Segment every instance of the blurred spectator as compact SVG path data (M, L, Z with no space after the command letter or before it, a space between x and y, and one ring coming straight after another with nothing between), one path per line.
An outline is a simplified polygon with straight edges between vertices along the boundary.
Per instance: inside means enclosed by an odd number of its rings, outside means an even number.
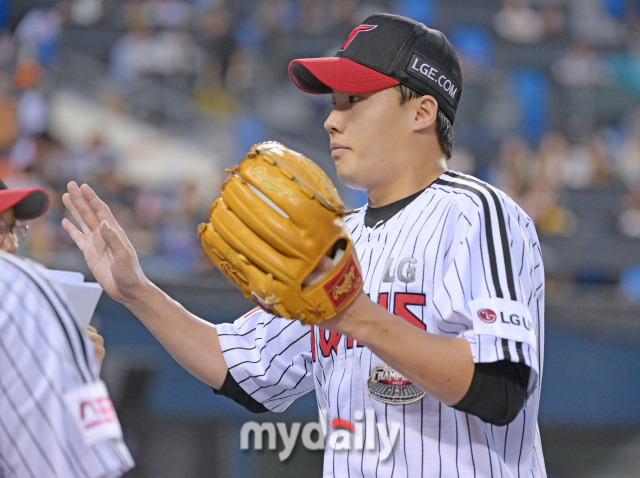
M535 153L527 141L521 135L513 135L506 138L500 143L498 153L498 163L493 165L489 180L493 184L495 184L518 202L518 199L533 182L536 174L535 165Z
M591 185L604 185L611 184L615 181L613 169L613 159L611 158L609 150L601 132L594 134L586 141L585 147L590 155L590 160L592 172L591 181Z
M570 147L568 140L563 135L556 133L549 133L541 140L538 152L534 150L522 136L517 135L509 137L500 143L499 154L499 164L492 171L491 181L509 191L514 199L532 219L542 234L553 235L566 234L572 231L575 226L574 214L558 204L559 194L565 184L566 176L570 174L570 168L567 163Z
M636 28L631 33L630 38L625 48L607 52L604 58L611 71L612 83L618 90L631 93L636 98L640 93L640 29Z
M103 0L72 0L70 14L70 21L77 25L86 26L92 25L100 21L103 15Z
M0 129L0 163L4 162L7 155L17 136L18 125L17 118L15 99L12 93L10 82L8 78L0 70L0 125L3 125Z
M617 157L618 175L629 188L640 186L640 132L632 132L624 142Z
M13 76L13 82L16 93L16 139L11 149L11 161L16 168L23 169L32 166L37 157L37 137L48 131L49 109L42 86L43 70L36 59L30 58L19 62Z
M623 236L636 240L640 239L640 187L634 187L624 197L622 203L622 210L618 216L618 227Z
M143 16L147 25L154 27L182 28L188 26L191 19L191 6L188 1L180 0L154 0L146 2L143 8Z
M571 144L566 136L559 132L553 131L546 134L540 142L538 150L537 166L538 170L537 175L541 181L549 185L552 189L557 190L564 188L569 183L572 172L569 162L569 158L571 153Z
M520 115L519 106L514 95L512 94L508 72L496 68L489 73L486 78L486 83L480 83L482 86L482 95L486 100L479 105L478 110L481 114L479 122L489 130L497 138L503 138L511 134L515 133L520 120Z
M228 9L220 7L212 9L201 18L197 20L196 26L198 39L203 49L206 53L206 57L204 60L210 67L207 74L212 74L211 83L222 87L226 87L226 76L229 66L231 58L236 47L236 41L233 31L233 23L231 13Z
M565 175L565 185L572 188L584 188L589 186L606 184L613 182L612 161L608 156L606 146L602 137L594 134L574 146L567 160L567 167L571 174Z
M151 31L146 28L134 28L122 36L115 44L112 49L110 57L109 74L110 78L119 86L125 88L138 78L143 70L149 69L147 65L149 54L151 50Z
M562 9L557 5L545 3L539 6L538 11L543 24L544 34L545 39L550 38L564 34L566 30L566 17Z
M524 0L504 0L501 8L495 15L493 21L493 25L496 32L500 37L511 42L531 44L540 42L544 38L545 30L545 25L543 17Z
M452 150L452 155L448 162L448 168L466 174L474 174L476 167L476 160L473 152L470 148L463 146L457 146Z
M9 63L13 60L13 56L15 51L14 38L9 32L0 30L0 68L9 70Z
M143 77L157 80L162 83L168 84L184 92L191 93L196 75L201 63L201 50L192 40L190 33L180 28L168 28L154 33L147 44L146 61L138 71Z
M519 199L519 204L533 220L539 233L545 235L560 235L567 234L573 231L575 227L575 218L573 213L558 203L559 195L559 190L550 185L540 178L536 178L528 190L523 193Z
M57 52L63 23L68 19L70 3L66 0L56 2L52 8L36 8L29 10L27 14L23 17L17 26L15 34L18 41L18 46L20 50L20 56L24 55L29 56L35 55L41 65L45 68L49 68Z
M17 107L17 114L19 134L22 136L33 137L46 131L48 124L48 106L41 85L42 74L39 64L34 60L25 60L18 65L14 79L14 86L18 92Z
M583 41L575 41L572 45L555 60L552 65L552 75L559 85L569 88L591 88L606 84L609 79L609 72L606 64L598 53L587 43Z
M62 172L64 177L64 184L71 180L86 182L92 184L101 183L110 177L110 173L118 168L120 158L118 152L108 143L100 132L95 132L86 143L69 151L66 157Z
M188 93L192 91L194 82L199 68L202 62L202 54L200 48L193 42L189 33L182 29L174 28L155 31L145 28L139 28L125 34L115 45L111 53L110 63L110 76L122 90L123 95L127 93L129 88L140 86L135 83L141 79L154 80L171 85Z
M606 46L611 46L620 45L626 40L628 33L626 26L619 17L612 15L612 10L608 8L608 0L569 0L569 26L573 37L580 41L583 41L593 45Z
M36 156L32 164L29 169L32 173L37 175L45 182L50 185L50 190L55 190L60 191L64 190L70 177L66 174L69 169L68 163L69 159L69 148L57 138L46 132L36 138L35 144L37 145Z

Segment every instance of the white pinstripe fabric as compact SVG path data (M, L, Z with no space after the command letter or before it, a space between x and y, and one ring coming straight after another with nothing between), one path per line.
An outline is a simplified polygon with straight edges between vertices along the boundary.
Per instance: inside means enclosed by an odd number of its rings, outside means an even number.
M87 477L118 477L133 467L133 460L122 439L109 439L89 447L84 443L78 425L73 422L64 398L66 393L97 380L98 367L91 343L79 329L59 293L38 271L38 267L24 260L0 251L0 474L3 478L44 477L60 478Z
M474 362L490 362L501 360L524 361L532 370L525 407L511 424L501 427L490 425L474 416L446 406L428 394L419 401L403 405L386 404L371 398L365 385L373 369L383 363L366 348L347 338L329 334L316 327L312 332L313 350L309 351L309 328L271 316L258 309L233 323L219 326L225 358L235 379L257 400L277 412L287 407L291 400L315 387L321 417L329 428L335 418L366 424L357 413L374 409L377 422L389 429L395 424L401 424L401 431L391 456L386 460L380 460L381 443L378 439L374 450L325 451L324 476L409 477L545 477L546 473L537 424L544 341L544 274L539 244L532 222L518 206L503 193L469 176L448 171L413 201L383 224L371 230L364 225L365 208L347 218L363 270L364 289L374 301L431 333L465 338L471 344ZM535 334L531 344L475 331L471 302L480 299L498 299L518 310L524 307L530 316Z

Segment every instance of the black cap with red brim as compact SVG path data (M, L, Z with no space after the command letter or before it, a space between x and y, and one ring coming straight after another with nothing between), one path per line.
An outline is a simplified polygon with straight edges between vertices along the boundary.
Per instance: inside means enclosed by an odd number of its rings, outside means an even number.
M337 54L333 57L294 59L289 66L289 74L295 85L302 90L311 93L322 94L337 91L352 93L372 92L402 84L424 95L432 95L438 103L439 107L452 123L460 99L462 87L462 72L458 56L449 40L440 31L428 28L423 24L401 16L388 14L376 14L369 17L360 25L353 30Z
M8 209L13 208L15 217L17 219L23 220L36 218L44 214L47 210L49 206L49 195L43 188L32 188L10 189L0 180L0 212Z

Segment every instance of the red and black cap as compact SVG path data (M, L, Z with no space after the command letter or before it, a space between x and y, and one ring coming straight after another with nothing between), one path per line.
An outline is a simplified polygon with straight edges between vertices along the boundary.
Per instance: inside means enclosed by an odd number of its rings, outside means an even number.
M462 91L462 72L459 58L452 45L442 32L427 27L423 24L402 16L387 14L373 14L353 30L335 57L295 59L289 65L290 77L297 87L306 92L318 94L330 93L334 90L352 93L362 93L375 91L402 84L424 95L432 95L445 115L453 122Z
M35 218L40 216L46 212L49 206L49 197L47 192L41 188L8 189L2 180L0 180L0 212L12 208L16 219L26 220Z

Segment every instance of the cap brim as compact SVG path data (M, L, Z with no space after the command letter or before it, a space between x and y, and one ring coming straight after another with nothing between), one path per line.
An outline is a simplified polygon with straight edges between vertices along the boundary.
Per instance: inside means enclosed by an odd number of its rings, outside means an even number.
M350 93L361 93L377 91L398 85L399 81L377 71L348 59L339 57L327 57L323 58L310 58L293 60L289 66L289 75L296 86L305 92L319 94L330 93L335 90Z
M48 194L44 189L38 188L27 188L23 189L0 189L0 212L13 207L15 219L32 219L40 216L46 212L49 206L49 198Z

